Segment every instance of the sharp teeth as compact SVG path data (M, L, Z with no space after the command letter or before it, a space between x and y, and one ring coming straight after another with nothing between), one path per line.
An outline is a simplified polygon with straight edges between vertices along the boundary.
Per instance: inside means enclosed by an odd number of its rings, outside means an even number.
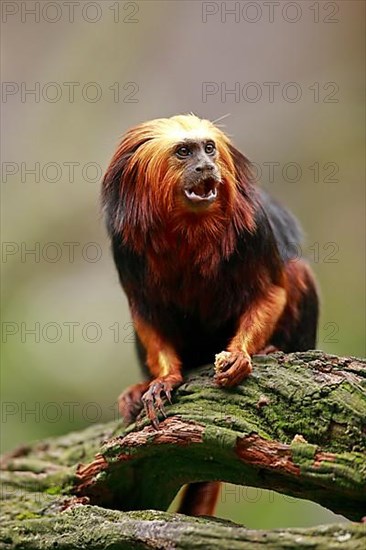
M187 197L195 202L204 201L206 201L214 199L217 197L217 190L216 187L213 191L212 189L206 193L202 194L197 194L193 189L189 189L185 191L185 193Z

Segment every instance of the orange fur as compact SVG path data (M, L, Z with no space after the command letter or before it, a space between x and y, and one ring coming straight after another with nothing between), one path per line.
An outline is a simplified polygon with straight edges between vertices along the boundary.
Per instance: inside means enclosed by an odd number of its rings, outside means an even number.
M285 286L288 297L287 303L289 308L291 309L291 315L296 321L298 316L298 306L303 296L307 290L309 279L315 284L315 282L308 265L304 261L298 260L290 260L285 267Z
M265 296L252 304L243 314L239 322L239 327L237 332L229 344L228 351L240 351L249 355L253 355L263 349L273 332L283 311L286 304L286 293L285 289L278 286L271 286Z
M178 373L180 372L181 366L181 362L172 346L164 339L154 327L143 320L137 315L133 313L134 327L143 345L147 351L147 355L146 362L152 375L156 378Z
M299 309L300 305L310 288L317 288L316 282L310 268L307 263L302 260L295 259L289 261L285 266L284 274L285 278L285 286L287 297L286 306L281 317L278 322L278 329L283 331L284 333L289 334L292 328L298 321L300 313Z
M230 149L231 143L228 137L209 121L200 119L194 115L188 115L150 121L129 130L125 135L113 158L104 180L104 194L108 193L108 185L113 182L112 172L117 169L122 160L128 159L120 183L120 193L123 198L124 216L116 216L116 232L121 234L124 243L129 245L137 252L145 252L149 256L153 273L158 274L164 271L164 255L171 257L171 248L179 243L182 262L189 261L199 266L204 275L223 258L227 258L232 252L235 246L237 234L244 228L250 230L254 229L252 202L245 200L244 194L238 192L240 187L247 185L234 163ZM188 210L179 197L182 175L182 166L173 154L177 143L198 137L215 140L217 150L216 163L221 173L220 198L206 213L196 213ZM249 167L246 176L249 178Z

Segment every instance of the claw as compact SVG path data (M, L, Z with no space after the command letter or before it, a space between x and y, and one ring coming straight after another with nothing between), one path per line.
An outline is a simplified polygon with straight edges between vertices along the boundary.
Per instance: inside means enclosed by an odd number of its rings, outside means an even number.
M150 389L143 395L142 399L145 412L151 423L156 430L159 426L159 422L153 405L153 399L151 395L150 394Z
M156 407L162 415L166 418L166 415L163 402L160 396L157 396L156 398L155 405Z
M143 406L147 417L148 417L152 425L155 429L159 429L159 421L157 416L157 412L161 414L165 419L167 415L164 408L164 398L171 404L171 391L177 384L177 380L169 380L167 376L155 379L153 382L151 382L149 387L142 397Z

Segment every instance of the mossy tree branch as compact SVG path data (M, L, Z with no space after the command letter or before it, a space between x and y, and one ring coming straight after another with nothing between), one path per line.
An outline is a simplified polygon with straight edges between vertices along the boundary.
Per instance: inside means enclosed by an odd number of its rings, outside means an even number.
M205 539L212 548L240 543L242 548L252 548L265 542L269 548L293 548L295 539L318 548L348 547L357 548L365 534L364 526L355 524L303 530L251 531L229 523L206 519L197 519L160 512L129 512L133 510L166 510L179 488L187 482L217 480L269 489L316 502L354 521L359 521L366 513L366 468L365 449L366 413L366 362L353 358L341 358L317 352L255 357L253 375L237 388L223 391L212 383L212 366L193 371L175 394L173 404L166 407L167 418L162 420L158 431L154 430L144 417L125 431L118 422L95 426L83 431L19 449L3 458L3 512L0 548L51 548L56 540L59 548L111 548L118 539L119 548L146 548L153 544L158 548L193 548Z

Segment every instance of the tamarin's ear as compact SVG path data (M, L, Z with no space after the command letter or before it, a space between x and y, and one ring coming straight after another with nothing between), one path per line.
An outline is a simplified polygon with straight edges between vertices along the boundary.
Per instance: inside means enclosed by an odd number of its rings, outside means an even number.
M232 159L235 167L236 179L240 189L244 191L248 190L248 187L254 183L254 177L252 167L250 162L248 158L246 157L237 149L231 144L229 144L229 148Z

